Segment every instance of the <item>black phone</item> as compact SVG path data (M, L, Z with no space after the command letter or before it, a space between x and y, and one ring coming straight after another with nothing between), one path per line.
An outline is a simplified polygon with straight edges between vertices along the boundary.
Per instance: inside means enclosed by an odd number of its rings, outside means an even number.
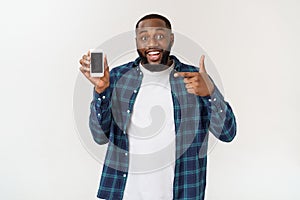
M91 77L102 77L104 74L104 54L102 50L95 49L91 49L90 52L91 58L90 69L90 73Z

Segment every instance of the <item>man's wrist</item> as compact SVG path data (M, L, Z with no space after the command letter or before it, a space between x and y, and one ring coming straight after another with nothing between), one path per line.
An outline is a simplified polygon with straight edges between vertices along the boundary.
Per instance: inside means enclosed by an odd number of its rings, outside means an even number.
M100 87L95 86L94 88L95 92L98 92L96 93L100 94L105 90L98 88Z

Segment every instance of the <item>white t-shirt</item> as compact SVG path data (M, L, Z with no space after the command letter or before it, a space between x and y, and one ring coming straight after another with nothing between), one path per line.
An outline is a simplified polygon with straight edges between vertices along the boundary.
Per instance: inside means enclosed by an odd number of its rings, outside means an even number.
M129 170L123 200L169 200L173 199L173 184L175 165L175 130L173 104L172 99L169 79L170 73L174 67L172 66L165 70L158 72L151 72L140 65L140 69L143 74L143 78L139 92L135 102L131 118L128 129L129 147Z

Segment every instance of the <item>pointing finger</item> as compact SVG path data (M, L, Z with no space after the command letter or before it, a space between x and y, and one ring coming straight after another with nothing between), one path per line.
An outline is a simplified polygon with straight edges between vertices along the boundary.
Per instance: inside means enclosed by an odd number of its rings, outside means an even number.
M193 76L195 77L188 78L184 78L183 82L184 80L184 83L191 83L199 80L199 77L197 76Z
M198 75L198 72L178 72L174 74L174 77L181 77L190 78Z

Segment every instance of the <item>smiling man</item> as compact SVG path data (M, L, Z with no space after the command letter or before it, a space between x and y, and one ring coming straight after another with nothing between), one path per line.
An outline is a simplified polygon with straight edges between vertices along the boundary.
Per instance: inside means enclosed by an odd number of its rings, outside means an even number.
M206 72L204 61L205 57L201 55L199 68L181 63L175 56L170 54L174 41L171 24L167 18L157 14L151 14L143 17L136 23L136 46L139 57L135 61L113 68L110 72L105 57L105 72L103 77L97 78L90 76L90 53L85 54L80 61L80 70L84 75L94 86L93 101L91 102L90 129L95 142L101 145L108 144L103 170L97 197L110 200L124 199L129 200L158 200L183 199L204 200L206 180L208 130L220 140L226 142L232 141L236 133L236 124L234 115L231 108Z
M160 71L165 69L172 64L173 60L169 57L171 48L174 42L174 35L171 31L171 25L168 20L164 20L157 18L152 18L147 19L147 15L139 21L136 26L136 41L139 57L140 55L142 65L147 69L151 71Z

